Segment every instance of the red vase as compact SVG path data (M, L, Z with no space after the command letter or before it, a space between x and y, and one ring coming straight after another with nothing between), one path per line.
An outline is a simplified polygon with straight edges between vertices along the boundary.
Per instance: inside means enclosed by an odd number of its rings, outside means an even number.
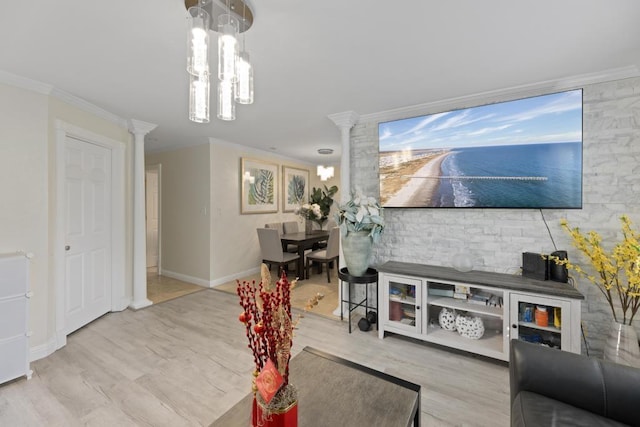
M266 413L262 405L258 402L256 402L256 398L254 396L254 401L252 415L252 427L297 427L298 423L298 404L297 400L288 407L282 411Z

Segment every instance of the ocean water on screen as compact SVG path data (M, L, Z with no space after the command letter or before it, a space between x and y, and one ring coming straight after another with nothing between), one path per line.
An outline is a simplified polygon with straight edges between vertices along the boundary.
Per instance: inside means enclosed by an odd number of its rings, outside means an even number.
M582 146L580 142L533 144L467 148L455 148L441 165L442 177L453 177L441 179L438 196L439 207L545 208L580 208L582 192ZM546 177L546 180L479 179L467 179L471 177Z

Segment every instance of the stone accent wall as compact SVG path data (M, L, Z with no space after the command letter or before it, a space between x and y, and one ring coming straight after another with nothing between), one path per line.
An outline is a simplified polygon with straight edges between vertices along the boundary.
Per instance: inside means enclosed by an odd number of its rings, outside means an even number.
M474 269L515 274L520 274L521 253L525 251L551 253L555 248L568 250L571 262L583 261L558 223L564 217L571 224L585 230L596 230L602 235L605 246L609 247L620 238L620 215L627 213L637 229L640 227L640 77L584 86L583 143L583 210L456 209L385 209L384 214L387 225L381 243L374 248L374 263L378 264L389 260L451 266L455 257L465 256L472 259ZM351 180L353 187L369 195L379 196L378 179L378 122L358 123L351 131ZM603 296L594 285L580 278L576 286L585 296L582 311L583 325L591 355L600 356L612 317L610 309ZM640 332L640 320L634 320L634 326Z

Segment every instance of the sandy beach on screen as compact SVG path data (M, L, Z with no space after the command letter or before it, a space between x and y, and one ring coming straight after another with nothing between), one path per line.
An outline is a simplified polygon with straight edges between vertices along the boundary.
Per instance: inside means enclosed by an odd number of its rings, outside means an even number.
M443 161L450 153L446 152L431 159L412 176L409 180L402 188L389 198L385 205L392 207L423 207L434 206L437 201L433 199L437 194L440 181L438 178L441 176L441 165Z

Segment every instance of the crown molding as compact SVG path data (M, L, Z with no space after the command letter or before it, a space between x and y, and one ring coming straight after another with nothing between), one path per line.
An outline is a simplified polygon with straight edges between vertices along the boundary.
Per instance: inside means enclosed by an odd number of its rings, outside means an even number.
M341 129L345 128L349 130L359 121L360 117L357 112L351 111L344 111L346 112L337 113L328 115L327 117L334 122L335 125Z
M607 70L601 72L585 74L502 89L485 92L405 107L368 114L360 115L360 122L381 122L426 114L440 111L470 107L510 98L519 98L549 92L560 91L574 89L590 85L640 76L640 71L636 65Z
M49 96L52 96L64 102L81 110L101 118L125 128L128 128L128 121L81 98L56 88L52 85L48 84L0 70L0 83L6 84L12 86Z
M51 95L58 99L79 109L86 112L128 129L128 121L121 117L91 103L81 98L56 88L53 88Z
M0 69L0 83L16 87L27 90L46 95L50 95L54 88L52 85L46 84L41 82L17 75L8 72Z
M298 159L279 154L275 151L270 151L231 142L212 137L209 137L209 144L215 146L223 146L247 153L251 155L262 156L267 156L285 161L306 165L311 167L315 167L315 163L313 163Z

